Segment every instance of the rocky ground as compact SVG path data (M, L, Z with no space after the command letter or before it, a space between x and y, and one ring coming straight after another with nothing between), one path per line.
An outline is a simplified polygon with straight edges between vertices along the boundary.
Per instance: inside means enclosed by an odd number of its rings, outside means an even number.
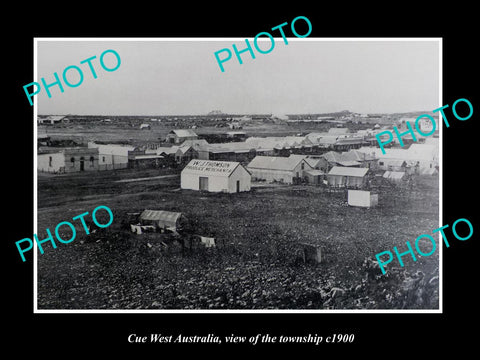
M119 183L112 182L132 175L119 170L115 175L46 177L39 179L39 229L54 228L57 223L101 205L108 205L114 213L114 223L104 231L85 236L79 226L76 240L69 244L59 244L57 249L47 249L38 261L38 309L433 309L438 308L438 251L430 257L419 257L417 262L404 257L405 267L401 268L396 261L386 266L387 274L383 276L375 262L375 254L402 245L438 227L438 178L421 178L413 190L379 189L380 202L378 207L369 209L348 207L344 192L327 192L324 188L303 186L266 186L241 194L208 194L178 190L178 178L169 177L146 181ZM198 234L216 237L218 246L213 249L198 249L183 254L179 246L172 246L166 251L160 244L161 235L157 233L137 235L128 231L128 213L146 209L181 211L190 219ZM323 260L320 264L303 263L295 254L301 241L321 245ZM146 175L135 173L140 178Z

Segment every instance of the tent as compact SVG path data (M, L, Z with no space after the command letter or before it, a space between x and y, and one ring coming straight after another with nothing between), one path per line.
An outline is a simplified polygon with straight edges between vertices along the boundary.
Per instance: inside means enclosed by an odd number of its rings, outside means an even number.
M406 178L406 173L404 172L389 171L385 171L384 175L383 173L383 178L384 178L391 181L395 183L399 183L405 180Z

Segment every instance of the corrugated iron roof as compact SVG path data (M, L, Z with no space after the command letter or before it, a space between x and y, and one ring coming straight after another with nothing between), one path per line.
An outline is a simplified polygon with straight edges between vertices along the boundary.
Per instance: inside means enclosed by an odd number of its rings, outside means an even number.
M290 171L295 169L295 168L301 161L305 161L304 159L296 156L292 157L284 157L262 156L257 156L246 166L249 168L263 169L276 170L286 170ZM306 165L310 166L307 162Z
M351 151L345 152L342 153L342 159L345 161L360 161L373 160L376 158L375 157L369 154L352 149Z
M156 149L156 153L157 155L161 155L162 153L169 154L175 154L179 148L178 146L173 146L171 147L159 147Z
M348 161L338 161L338 164L342 166L347 167L357 166L361 165L361 163L357 161L350 161L346 160Z
M368 170L368 168L362 168L334 166L327 175L351 176L356 177L363 177L367 174Z
M314 168L320 164L321 162L325 161L325 159L317 158L306 158L305 160L310 166Z
M173 224L183 215L181 214L183 213L160 210L151 210L145 209L140 215L140 219L143 220L156 221L160 221L169 222Z
M323 154L322 153L322 157L326 159L329 162L333 162L337 163L344 160L341 154L342 153L331 151L330 151Z

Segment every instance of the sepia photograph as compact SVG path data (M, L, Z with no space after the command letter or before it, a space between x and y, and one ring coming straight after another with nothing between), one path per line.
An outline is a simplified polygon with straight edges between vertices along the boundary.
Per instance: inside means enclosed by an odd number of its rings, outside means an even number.
M442 38L344 38L288 37L288 44L275 32L273 37L239 38L34 38L35 76L25 91L25 105L34 107L34 203L37 244L32 242L34 269L34 312L274 312L442 312L442 239L437 230L441 227L442 123ZM468 115L468 104L457 103L458 116ZM21 256L27 255L27 244L17 244ZM458 224L458 235L465 236L464 224Z

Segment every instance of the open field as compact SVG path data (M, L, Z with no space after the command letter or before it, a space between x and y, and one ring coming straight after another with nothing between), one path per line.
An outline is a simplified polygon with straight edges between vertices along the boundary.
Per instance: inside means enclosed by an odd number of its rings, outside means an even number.
M137 126L131 126L124 124L119 125L113 124L91 123L93 124L73 124L54 126L39 126L39 133L50 135L63 136L68 137L72 136L79 140L88 141L123 142L138 146L150 143L157 143L164 140L166 135L173 129L168 124L150 123L152 130L142 130ZM288 136L303 133L328 131L333 125L329 123L306 123L286 124L288 123L276 124L256 122L244 126L242 130L232 130L245 132L249 136ZM198 134L200 138L205 134L224 134L231 130L227 127L202 126L193 130ZM373 124L356 124L348 123L344 125L353 130L371 128Z
M38 174L38 219L39 239L43 238L45 228L54 229L56 224L104 204L114 212L114 223L101 234L85 235L78 220L76 240L69 244L58 244L57 250L48 247L38 261L38 309L337 309L365 309L438 308L438 251L430 257L419 257L417 262L404 256L405 268L387 265L387 275L382 276L378 268L372 268L364 261L381 251L390 250L395 246L406 250L405 243L438 227L438 177L420 177L414 190L379 189L379 206L371 209L347 207L345 191L330 192L321 187L305 186L258 186L248 193L230 194L214 194L179 190L179 176L168 176L144 181L122 182L117 180L179 174L179 170L134 170L127 169L108 172L86 173L55 176ZM127 230L127 214L148 208L183 212L196 226L198 234L213 235L221 246L215 249L202 249L182 255L181 251L164 252L158 243L159 233L136 235ZM297 261L294 254L298 242L310 242L322 245L324 260L321 264L307 264ZM420 269L425 276L413 276Z

